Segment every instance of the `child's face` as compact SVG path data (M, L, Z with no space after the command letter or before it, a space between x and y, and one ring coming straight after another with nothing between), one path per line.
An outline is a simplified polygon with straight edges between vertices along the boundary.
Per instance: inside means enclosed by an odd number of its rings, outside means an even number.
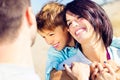
M52 30L43 30L42 32L40 31L37 32L44 38L47 43L47 44L51 45L57 50L61 50L67 45L69 41L67 40L69 40L68 33L67 29L64 29L64 30L60 27L56 27L55 29L51 31Z

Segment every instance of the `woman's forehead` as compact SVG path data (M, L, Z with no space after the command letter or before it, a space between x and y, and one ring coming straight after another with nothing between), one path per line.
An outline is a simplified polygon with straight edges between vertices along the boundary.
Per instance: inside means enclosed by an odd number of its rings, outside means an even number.
M65 13L74 17L78 17L79 16L69 11L68 11Z

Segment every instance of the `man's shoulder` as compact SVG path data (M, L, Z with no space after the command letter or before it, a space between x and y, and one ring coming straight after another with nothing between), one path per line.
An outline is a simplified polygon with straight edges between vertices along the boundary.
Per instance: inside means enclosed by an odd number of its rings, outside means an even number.
M34 69L30 68L23 68L19 66L4 64L0 64L0 80L40 80L40 79L36 73L35 73Z

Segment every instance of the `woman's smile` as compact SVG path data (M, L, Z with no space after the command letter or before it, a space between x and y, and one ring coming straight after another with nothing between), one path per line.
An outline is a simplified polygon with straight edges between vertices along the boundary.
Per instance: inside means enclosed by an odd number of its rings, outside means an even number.
M87 28L83 27L81 28L80 28L75 31L75 35L77 36L81 34L87 30L85 29Z

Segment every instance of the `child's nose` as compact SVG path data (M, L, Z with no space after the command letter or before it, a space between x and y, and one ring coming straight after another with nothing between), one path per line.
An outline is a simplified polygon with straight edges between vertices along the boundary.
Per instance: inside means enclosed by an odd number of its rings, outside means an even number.
M49 45L52 45L54 41L52 39L48 39L47 42Z

